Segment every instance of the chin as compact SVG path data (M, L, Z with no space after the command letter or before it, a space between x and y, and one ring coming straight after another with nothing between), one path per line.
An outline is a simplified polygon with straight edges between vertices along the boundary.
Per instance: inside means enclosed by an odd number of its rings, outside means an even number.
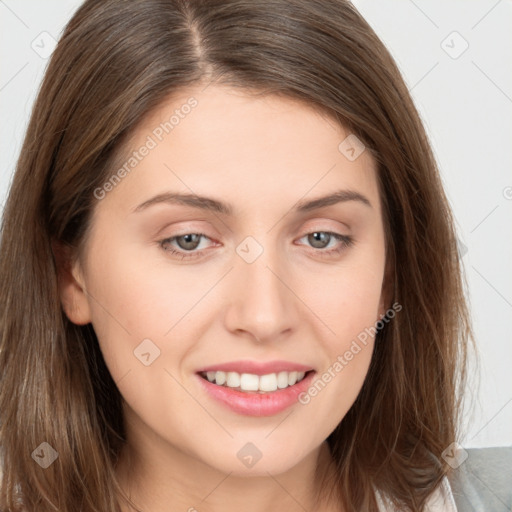
M236 443L237 447L233 451L225 452L216 456L213 460L204 462L224 473L239 477L268 477L268 474L277 475L287 472L301 462L306 455L302 453L300 449L290 446L284 451L277 446L273 447L268 442L266 446L257 445L258 443L245 442L245 443ZM302 446L299 442L297 446Z

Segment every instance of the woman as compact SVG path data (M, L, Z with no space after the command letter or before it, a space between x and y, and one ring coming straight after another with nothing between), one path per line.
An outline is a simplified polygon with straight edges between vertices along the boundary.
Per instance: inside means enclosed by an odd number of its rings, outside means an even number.
M462 288L453 221L428 141L407 89L388 51L349 1L87 0L71 19L51 59L31 119L5 209L1 247L0 440L4 470L0 498L0 509L33 511L288 510L353 511L455 509L447 477L451 469L443 454L458 438L461 392L465 377L466 344L472 334Z

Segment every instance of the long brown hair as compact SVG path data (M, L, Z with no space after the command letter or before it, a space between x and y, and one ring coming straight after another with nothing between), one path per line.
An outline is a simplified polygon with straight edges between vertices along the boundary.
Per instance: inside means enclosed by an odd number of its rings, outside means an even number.
M384 208L390 305L398 301L403 310L378 333L369 372L357 400L327 441L338 469L334 488L347 511L376 511L375 488L388 495L403 510L420 511L449 469L440 454L458 438L468 341L473 339L459 265L454 223L428 140L405 83L385 46L349 0L86 0L69 22L52 56L34 107L4 212L0 252L0 444L4 470L0 491L0 510L16 511L21 498L25 511L118 512L120 489L116 477L116 461L125 440L120 394L105 365L92 325L74 326L65 315L58 294L58 270L52 242L80 251L96 201L93 192L111 176L123 146L140 122L174 92L196 83L214 81L265 94L278 94L308 102L357 135L378 162L378 179ZM30 455L45 441L60 455L55 463L43 470Z

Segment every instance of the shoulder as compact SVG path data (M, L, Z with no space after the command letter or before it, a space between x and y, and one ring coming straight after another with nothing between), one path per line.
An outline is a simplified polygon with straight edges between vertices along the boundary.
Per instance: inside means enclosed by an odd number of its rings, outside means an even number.
M430 498L425 508L425 512L473 512L477 511L512 512L512 446L508 447L474 448L465 450L466 457L460 466L451 470ZM387 498L376 491L377 500L380 512L389 512L394 510Z
M453 470L448 476L458 512L472 512L476 510L481 510L497 512L510 512L512 508L512 446L506 447L478 448L466 449L467 457L461 465Z

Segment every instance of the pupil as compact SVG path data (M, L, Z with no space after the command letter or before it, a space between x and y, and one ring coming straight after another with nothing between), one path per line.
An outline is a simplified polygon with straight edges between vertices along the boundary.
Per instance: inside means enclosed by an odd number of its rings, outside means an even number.
M182 249L194 249L198 246L199 240L199 234L186 234L178 238L178 243ZM179 243L181 239L186 240L184 244Z
M326 233L322 232L315 232L310 235L310 242L313 246L317 248L320 247L325 247L328 243L330 235ZM318 245L318 242L320 242L320 245Z

